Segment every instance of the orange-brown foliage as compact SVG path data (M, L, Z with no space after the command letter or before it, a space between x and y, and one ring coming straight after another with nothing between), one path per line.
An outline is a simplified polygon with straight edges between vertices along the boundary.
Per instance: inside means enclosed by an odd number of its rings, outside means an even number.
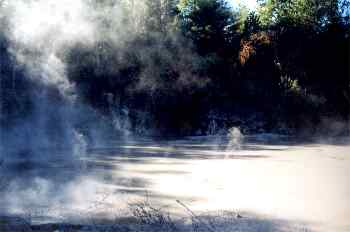
M255 54L258 47L263 46L267 46L271 44L271 36L264 32L253 33L248 39L242 39L241 42L241 48L239 54L239 59L241 64L243 65L248 61L251 56Z

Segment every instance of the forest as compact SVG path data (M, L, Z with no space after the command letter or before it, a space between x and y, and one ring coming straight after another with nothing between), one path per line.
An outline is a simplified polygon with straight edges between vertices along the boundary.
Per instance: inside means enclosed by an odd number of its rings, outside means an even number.
M93 19L98 31L92 43L88 37L65 45L54 51L53 63L57 61L64 65L64 69L53 74L65 76L65 80L52 81L51 74L56 70L42 71L42 60L49 62L52 57L44 47L56 42L60 32L54 33L35 46L22 46L27 44L25 39L14 42L16 37L6 6L1 9L0 46L1 104L0 119L2 130L10 132L27 121L39 121L50 126L50 139L55 139L68 120L72 126L88 137L92 135L89 125L98 118L106 125L93 126L107 128L117 132L144 136L155 135L185 136L218 134L228 128L239 127L245 133L271 132L283 134L313 134L324 132L334 135L348 133L350 96L349 73L349 53L350 13L349 2L344 0L260 0L255 11L241 5L234 7L226 0L156 0L134 1L93 0L88 3L97 12ZM74 99L72 109L80 108L83 116L77 120L76 114L66 110L67 99ZM39 112L46 114L44 122L32 118Z

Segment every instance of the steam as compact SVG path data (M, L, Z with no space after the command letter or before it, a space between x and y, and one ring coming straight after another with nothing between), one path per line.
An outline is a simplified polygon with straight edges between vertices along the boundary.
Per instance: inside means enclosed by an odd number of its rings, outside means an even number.
M42 162L45 166L51 162L44 162L54 156L61 156L71 162L64 162L74 166L76 160L81 161L87 153L88 145L98 143L108 130L103 124L104 118L91 107L87 106L81 102L78 95L77 86L69 79L68 58L71 51L77 47L86 48L94 54L94 49L98 49L100 44L107 43L116 57L117 63L112 65L104 64L101 69L107 66L112 69L116 66L127 66L129 62L124 59L124 55L127 49L133 49L143 65L138 78L139 82L132 91L144 91L157 92L158 89L190 89L194 85L198 86L205 85L207 81L205 77L197 78L198 70L201 64L193 61L195 57L190 46L184 46L186 42L175 34L171 39L170 43L177 51L175 55L169 51L163 40L155 39L150 47L137 48L124 46L133 40L137 35L145 32L145 26L142 20L146 13L144 1L137 1L129 13L124 7L123 2L112 4L99 4L95 1L73 0L13 0L0 2L1 31L9 41L8 50L15 60L11 61L22 68L24 73L23 77L31 84L30 101L32 105L27 115L20 118L13 127L5 131L6 135L5 148L1 148L1 156L5 157L5 162L18 156L20 160L19 166L31 165L31 160ZM56 184L63 184L63 189L81 175L80 170L74 169L73 173L69 174L69 180L53 179L42 177L39 172L33 174L33 183L24 183L20 180L13 181L8 194L6 198L14 200L13 205L22 204L26 200L33 202L41 197L41 192L49 198L59 197L63 190L55 190ZM116 103L115 97L111 93L110 108L114 129L119 130L129 139L131 132L128 108ZM175 85L163 80L160 66L169 66L169 70L178 72L178 78ZM164 63L160 64L149 57L157 57ZM38 193L33 190L37 186L43 186ZM14 195L19 192L23 193L18 198ZM6 173L17 178L16 173ZM20 188L30 189L23 192ZM25 195L33 197L25 199ZM6 162L6 166L13 165ZM156 32L153 36L158 38ZM86 134L91 135L88 139Z
M86 13L90 12L89 8L84 2L80 0L72 2L67 0L59 1L48 0L28 1L17 0L15 1L9 1L3 9L7 15L11 30L9 34L12 45L10 50L15 56L20 64L24 64L28 71L29 77L48 85L52 85L58 88L63 95L67 96L72 94L74 87L67 79L66 70L66 66L62 56L64 51L72 44L83 41L87 44L92 44L94 40L95 26L91 21L91 16Z
M152 36L157 37L151 47L137 48L125 45L134 40L136 36L145 33L144 17L146 13L144 1L135 1L135 5L127 10L128 5L123 1L111 4L92 0L18 0L0 1L0 33L8 40L7 48L12 60L10 65L19 66L21 74L15 78L22 78L26 80L30 105L24 115L9 128L0 128L7 140L0 141L0 160L4 157L6 170L0 175L10 176L10 184L7 189L3 190L6 194L2 200L7 201L10 209L26 208L26 203L34 203L47 200L48 204L64 201L70 201L72 189L79 185L86 160L88 146L100 145L110 131L109 125L130 140L131 132L130 111L116 100L115 93L106 93L111 118L107 118L92 107L82 102L79 96L78 87L70 78L70 55L77 48L86 49L94 57L97 53L106 59L90 64L97 66L101 72L113 72L121 66L129 66L124 56L129 48L134 52L142 64L143 69L137 77L139 81L131 91L148 91L155 92L160 88L168 88L166 81L162 81L162 74L159 65L148 57L153 56L161 56L160 60L180 74L176 84L170 88L188 88L205 83L205 78L198 79L195 73L200 65L192 62L193 54L190 47L184 46L185 42L175 34L171 39L171 43L177 50L177 57L168 50L156 33ZM56 165L68 166L71 171L62 179L50 176ZM26 173L30 173L25 184L17 168L24 168ZM100 52L101 44L107 44L109 55ZM49 174L39 169L36 165L48 167ZM139 112L142 119L147 118L146 112ZM111 59L117 63L110 63L109 54L113 54ZM144 127L136 129L144 134ZM81 65L80 61L74 60L74 64ZM77 194L79 198L87 192ZM92 192L91 198L97 196Z
M121 22L123 18L121 8L115 5L109 5L105 7L96 8L96 2L80 0L73 1L67 0L58 1L54 0L15 0L0 2L0 15L3 20L1 29L9 41L8 50L15 60L16 66L23 67L25 77L33 83L34 90L31 95L32 109L28 117L22 116L23 120L10 130L5 132L9 138L6 147L19 153L29 156L28 150L40 150L44 148L57 148L70 147L73 154L84 154L87 146L85 135L80 131L85 121L97 121L98 116L93 110L79 102L76 89L74 83L69 80L68 75L66 57L70 50L78 44L87 47L92 47L102 40L114 40L115 45L122 38L111 34L115 28L102 27L103 23L113 21L110 25L118 26L120 32L122 28ZM100 125L96 124L85 126L99 131Z
M92 48L100 42L107 42L113 44L114 47L121 47L125 41L132 40L140 24L142 8L139 12L133 11L133 30L129 29L132 20L126 21L125 20L128 13L125 8L126 5L118 2L112 4L102 3L92 0L78 0L74 1L66 0L59 1L51 0L16 0L12 1L7 1L0 5L0 12L8 23L8 32L6 33L11 43L10 46L11 53L16 57L18 63L24 65L28 73L28 77L43 84L57 88L65 98L72 98L75 94L74 84L68 80L66 56L73 47L77 45L88 48ZM136 7L143 7L142 3L138 3Z
M240 129L236 127L231 127L233 128L230 128L227 135L229 140L229 142L226 148L227 151L232 151L239 150L241 149L241 145L243 141L244 137L244 136Z

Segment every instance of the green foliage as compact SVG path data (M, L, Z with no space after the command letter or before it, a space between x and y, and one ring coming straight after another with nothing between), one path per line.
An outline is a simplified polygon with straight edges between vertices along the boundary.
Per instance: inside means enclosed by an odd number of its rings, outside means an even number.
M249 35L253 33L256 33L261 30L261 24L259 16L254 12L250 12L247 17L244 23L243 32L242 31L243 36L245 36Z
M237 10L238 19L239 31L242 32L243 32L244 28L244 24L250 12L247 6L243 5L239 5L238 12Z
M268 25L275 24L283 23L287 23L292 24L302 23L300 24L313 22L315 20L314 9L315 6L312 1L304 0L294 0L290 1L280 0L268 0L261 4L260 14L263 22Z
M341 1L321 0L317 1L307 0L267 0L262 2L258 11L248 13L247 9L242 8L235 13L224 0L148 0L142 1L124 0L120 9L124 12L121 21L106 21L106 39L93 45L78 44L64 52L69 81L76 87L78 99L104 115L113 114L116 110L120 116L124 108L128 109L128 116L134 130L143 126L156 128L160 133L183 134L193 134L196 130L206 131L206 126L210 124L205 116L214 111L232 118L244 118L249 114L263 115L261 120L268 121L271 129L276 118L292 127L299 127L303 118L316 123L324 115L340 115L345 119L349 118L350 91L349 80L349 30L348 5ZM0 100L2 112L0 121L7 122L27 114L33 108L31 100L35 88L41 89L25 77L24 67L18 67L13 56L6 37L1 33L0 44L0 68L2 96ZM96 7L110 9L111 0L96 1ZM121 41L112 41L113 33L117 33ZM124 30L116 30L121 25L112 25L114 22L122 24ZM59 95L57 89L53 96ZM230 126L226 120L225 125Z
M311 0L266 0L264 1L260 1L259 15L263 24L266 26L277 25L302 25L315 28L316 29L320 29L329 24L337 21L345 15L349 13L349 5L341 0L317 0L319 1Z
M179 12L182 30L186 36L192 39L197 46L200 53L208 53L216 51L220 47L226 44L228 36L236 29L236 21L233 12L228 6L226 1L222 0L188 0L184 1L181 1L179 5Z
M177 12L177 1L175 0L146 0L146 9L147 13L145 18L146 22L146 31L151 32L159 32L163 33L169 30L171 26L173 26L175 21L175 17Z

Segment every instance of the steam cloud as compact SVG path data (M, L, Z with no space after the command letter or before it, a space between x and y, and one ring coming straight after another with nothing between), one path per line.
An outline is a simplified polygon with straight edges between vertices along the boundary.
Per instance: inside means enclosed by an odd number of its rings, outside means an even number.
M13 73L20 72L16 79L23 78L30 87L29 101L31 109L26 111L26 115L19 115L20 119L13 124L10 129L0 125L2 135L0 143L0 160L5 160L4 169L0 171L12 181L6 190L4 207L16 209L26 208L26 201L36 203L35 199L61 199L71 195L69 189L66 194L63 189L71 185L75 187L81 173L80 169L68 174L69 179L62 180L53 178L50 173L41 173L40 168L27 176L25 185L18 176L17 169L31 169L31 165L38 162L44 165L55 163L57 156L67 159L62 165L80 165L85 154L88 144L98 144L106 133L106 127L103 123L103 116L91 107L80 101L77 88L69 78L69 55L77 47L90 50L99 49L99 44L107 43L118 61L117 65L128 65L123 56L128 49L133 49L143 64L143 69L138 76L139 82L135 89L145 89L154 91L165 83L160 83L159 64L151 60L149 56L155 53L162 55L162 61L170 63L172 69L181 70L176 88L180 88L196 84L196 76L191 72L194 68L191 61L194 56L188 47L183 46L183 42L180 37L174 36L172 42L180 52L180 61L174 64L173 60L178 60L157 41L151 48L145 47L140 49L124 46L129 42L133 40L136 36L145 32L144 18L146 11L145 1L121 1L109 2L89 0L16 0L0 1L0 36L5 36L7 51L11 56L11 65L17 68ZM117 130L128 130L129 124L128 117L128 110L120 106L120 110L123 114L111 112L113 119L111 123ZM115 68L108 64L102 66L109 70ZM90 135L94 141L90 141L86 134ZM111 105L114 97L110 95ZM55 189L58 185L62 186L59 190ZM38 188L41 191L32 191ZM127 5L133 2L133 6ZM129 136L129 132L124 133Z
M122 22L124 12L118 4L103 4L100 8L97 2L80 0L74 1L65 0L61 1L49 0L15 0L13 1L0 1L1 30L9 42L8 51L15 59L16 65L24 69L26 78L40 86L36 88L31 100L34 106L30 116L18 123L16 128L6 132L8 139L6 146L23 150L34 147L41 148L59 144L63 146L74 146L73 151L81 151L80 145L85 147L86 143L80 132L75 129L80 122L87 119L85 115L95 116L93 111L76 100L76 90L74 84L68 80L66 56L73 47L78 44L88 47L92 47L101 40L108 40L114 44L121 44L124 36L122 28L127 27ZM60 100L52 96L57 89ZM60 138L51 138L54 133Z
M62 121L62 128L68 141L74 141L77 133L75 130L80 121L87 121L86 116L89 110L91 117L96 117L94 110L83 105L77 99L78 94L75 86L68 76L68 67L69 57L73 50L77 47L92 51L101 49L100 44L108 44L109 53L113 54L110 61L106 54L102 54L104 65L94 64L103 72L117 72L118 66L129 66L128 62L125 57L128 50L133 50L142 65L142 69L138 75L138 83L133 88L138 91L146 89L150 92L155 92L159 88L169 88L168 83L162 79L160 66L169 66L169 70L176 70L179 74L176 84L170 88L190 88L194 85L199 86L204 85L208 82L205 77L198 78L193 70L199 69L200 63L193 62L194 56L190 46L184 46L185 42L178 35L171 36L173 49L178 49L176 58L158 38L151 47L134 47L126 45L138 36L146 32L145 19L147 12L146 1L110 1L78 0L73 2L68 0L59 1L51 0L15 0L0 2L0 14L2 21L1 30L10 43L8 49L15 59L18 66L23 67L26 73L25 77L36 83L43 85L36 92L33 100L35 111L26 125L21 125L16 134L23 134L20 129L27 128L35 128L35 131L44 131L38 140L44 141L47 133L47 125L35 125L35 121L41 124L51 117L51 112ZM129 126L128 115L120 115L112 113L115 129L128 130ZM52 99L52 89L57 90L64 100L64 104ZM162 64L158 64L152 57L161 56ZM128 112L121 106L116 104L112 107L119 107L121 112ZM110 63L112 58L118 62ZM94 125L95 129L101 125ZM127 131L123 134L131 134ZM179 61L174 64L173 60ZM113 102L113 95L110 96Z
M73 1L67 0L58 1L54 0L12 0L10 1L0 1L0 9L1 31L9 40L8 51L14 59L15 65L21 67L25 73L23 77L32 83L34 89L31 95L32 109L28 116L24 116L12 129L0 129L6 136L6 141L1 141L0 160L4 158L6 170L2 170L2 176L8 176L12 180L3 196L9 201L1 207L9 207L9 210L20 208L25 208L25 201L35 203L35 199L43 199L47 193L52 199L61 195L70 195L63 192L65 188L57 189L57 185L71 183L67 180L54 180L45 174L38 172L26 177L27 183L15 178L19 174L13 171L13 165L20 169L31 165L31 161L38 162L44 161L58 155L69 160L68 165L74 164L75 158L79 159L84 155L87 144L86 139L78 128L82 121L91 121L90 117L97 117L91 109L79 102L74 84L68 78L66 56L70 49L77 44L82 44L87 47L92 47L101 39L105 39L107 34L102 35L101 16L118 18L115 14L120 14L117 8L113 6L107 10L111 12L113 7L115 15L107 14L101 9L95 9L93 1L77 0ZM18 164L12 164L11 159L18 157L25 160ZM78 169L76 172L69 175L72 181L81 174ZM41 191L31 191L38 188Z

